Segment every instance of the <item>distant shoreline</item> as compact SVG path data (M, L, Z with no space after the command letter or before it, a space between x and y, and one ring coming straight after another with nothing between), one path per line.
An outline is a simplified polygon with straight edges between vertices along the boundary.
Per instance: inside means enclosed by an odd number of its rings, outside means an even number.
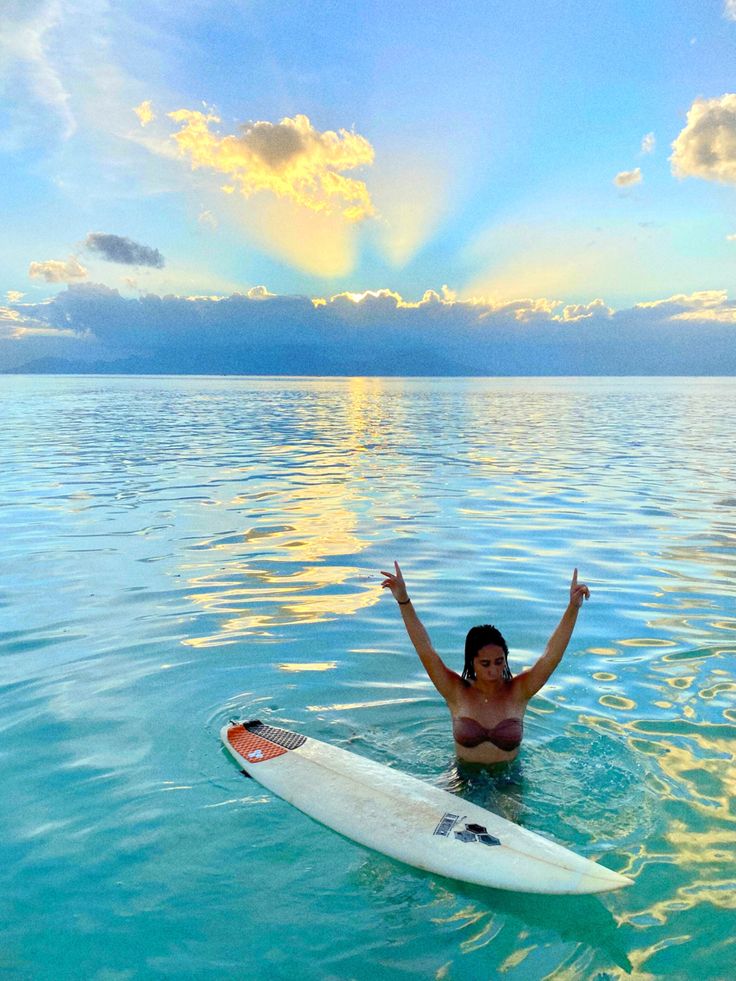
M661 380L682 378L710 380L724 380L736 379L736 374L679 373L663 372L658 374L646 373L590 373L568 374L556 373L460 374L435 374L402 372L393 374L356 372L352 373L327 372L323 373L265 372L230 372L144 371L36 370L25 368L0 370L0 376L49 377L130 378L145 378L286 379L314 380L327 379L364 379L461 380L566 379L574 380L583 378Z

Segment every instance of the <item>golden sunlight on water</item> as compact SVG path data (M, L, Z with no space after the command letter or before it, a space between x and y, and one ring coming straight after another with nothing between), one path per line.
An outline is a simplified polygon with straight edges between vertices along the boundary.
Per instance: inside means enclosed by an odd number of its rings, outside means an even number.
M218 624L216 632L187 638L183 644L200 648L234 643L252 633L296 623L314 623L339 616L351 616L378 599L376 572L338 561L343 556L357 557L369 544L360 529L365 523L366 496L361 484L371 477L371 456L366 448L382 437L381 379L353 378L347 382L347 399L340 409L345 426L338 439L333 439L334 415L318 401L315 421L317 433L312 441L271 444L260 452L257 465L227 468L233 479L248 480L255 476L269 490L220 501L217 507L235 515L262 513L262 521L237 532L205 538L194 547L204 558L182 567L193 590L188 598ZM274 524L271 515L278 510L286 523Z
M619 713L618 718L581 715L580 720L588 728L617 735L639 759L646 760L646 783L657 796L661 833L649 841L644 836L624 869L636 874L664 862L680 870L679 881L666 897L643 906L634 905L618 914L619 921L637 926L651 921L663 924L687 911L709 906L736 909L736 880L732 860L736 831L736 814L732 803L736 800L736 713L721 700L721 722L700 717L699 706L717 700L736 689L729 673L709 663L736 656L736 650L719 648L697 652L664 654L650 664L649 670L672 690L674 701L655 700L654 704L669 710L667 718L642 717L624 721ZM661 946L629 951L630 961L638 971ZM631 701L604 695L598 702L621 712L636 708ZM690 938L682 936L677 942L685 942ZM655 977L642 972L641 977Z

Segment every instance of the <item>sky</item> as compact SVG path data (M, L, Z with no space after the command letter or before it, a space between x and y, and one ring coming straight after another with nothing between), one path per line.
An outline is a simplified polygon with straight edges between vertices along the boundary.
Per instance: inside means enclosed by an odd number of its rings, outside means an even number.
M1 0L0 10L0 370L47 369L446 374L736 373L736 0L480 0L450 3L250 0Z

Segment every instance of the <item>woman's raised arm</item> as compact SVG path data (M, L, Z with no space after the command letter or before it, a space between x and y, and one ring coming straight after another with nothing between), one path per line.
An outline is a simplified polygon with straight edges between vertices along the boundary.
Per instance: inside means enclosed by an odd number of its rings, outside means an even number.
M393 574L382 570L381 574L386 577L382 584L382 588L388 588L398 603L408 635L430 679L438 691L448 703L453 703L459 686L463 683L460 676L446 666L434 648L427 632L420 620L407 593L405 582L398 563L394 562L395 570Z
M514 679L514 683L528 700L544 686L560 662L573 632L581 604L590 597L590 590L586 585L577 581L578 571L575 567L570 588L570 601L557 627L551 636L541 657L532 668L519 674Z

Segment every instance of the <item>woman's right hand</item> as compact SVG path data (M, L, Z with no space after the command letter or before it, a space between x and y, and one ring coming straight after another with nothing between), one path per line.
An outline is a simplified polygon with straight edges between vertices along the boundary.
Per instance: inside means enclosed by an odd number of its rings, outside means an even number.
M394 574L381 570L381 574L386 577L382 584L382 588L389 588L396 601L404 604L409 598L407 593L406 586L402 573L396 560L394 563L395 570Z

